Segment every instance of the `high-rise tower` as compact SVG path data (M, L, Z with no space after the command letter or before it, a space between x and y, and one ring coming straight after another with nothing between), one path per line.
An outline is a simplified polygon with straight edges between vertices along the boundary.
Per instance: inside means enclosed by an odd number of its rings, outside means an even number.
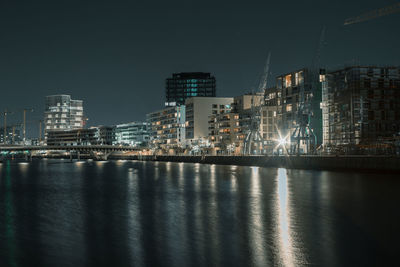
M207 97L216 97L216 78L209 73L197 72L192 72L190 73L174 73L171 78L166 78L166 99L165 106L170 106L183 105L186 99L192 97L196 96Z

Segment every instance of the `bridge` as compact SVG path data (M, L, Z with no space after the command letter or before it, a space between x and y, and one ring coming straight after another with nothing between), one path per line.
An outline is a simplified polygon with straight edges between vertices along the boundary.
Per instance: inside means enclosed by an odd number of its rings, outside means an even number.
M0 153L5 154L16 152L23 153L28 157L32 157L32 153L36 153L40 151L46 151L44 152L55 151L62 151L69 152L71 160L74 152L79 160L81 153L86 153L90 154L92 158L98 159L107 160L108 156L115 152L136 152L141 150L141 149L129 146L102 145L72 145L68 146L54 145L47 146L47 145L32 146L18 145L2 145L0 148Z

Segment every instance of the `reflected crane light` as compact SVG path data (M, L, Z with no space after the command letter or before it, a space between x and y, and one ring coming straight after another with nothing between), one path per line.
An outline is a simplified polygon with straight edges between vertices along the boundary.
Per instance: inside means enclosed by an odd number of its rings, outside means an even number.
M266 227L265 223L263 219L264 213L262 197L260 169L259 167L254 167L254 165L251 169L251 179L249 180L250 184L251 192L250 190L251 198L251 205L249 208L249 213L250 225L249 232L251 239L250 245L253 252L254 251L252 262L254 262L256 266L267 266L267 252L265 249L266 240L265 239Z
M286 169L281 168L278 169L277 184L277 203L276 207L278 216L278 223L277 227L278 232L279 244L280 256L284 266L295 266L294 261L294 250L292 242L292 238L290 228L290 217L289 200L289 196L287 178Z

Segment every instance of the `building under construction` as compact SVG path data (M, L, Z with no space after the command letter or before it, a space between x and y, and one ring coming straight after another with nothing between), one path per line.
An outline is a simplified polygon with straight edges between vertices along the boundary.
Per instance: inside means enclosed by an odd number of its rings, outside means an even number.
M3 126L1 129L0 127L0 144L18 144L22 142L21 131L21 125L17 125L19 126L7 126L5 131Z
M323 73L320 77L322 85L323 139L325 151L335 153L393 153L395 150L395 144L400 131L400 69L397 67L351 66L339 70Z

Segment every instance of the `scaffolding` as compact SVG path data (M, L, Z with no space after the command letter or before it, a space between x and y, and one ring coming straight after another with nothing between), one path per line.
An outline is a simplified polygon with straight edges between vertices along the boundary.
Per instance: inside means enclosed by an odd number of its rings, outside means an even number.
M372 148L385 147L391 151L395 141L393 137L399 134L400 130L400 69L396 67L356 66L351 66L343 69L328 73L323 77L322 86L323 134L323 142L326 153L374 153ZM388 144L392 141L392 145Z

